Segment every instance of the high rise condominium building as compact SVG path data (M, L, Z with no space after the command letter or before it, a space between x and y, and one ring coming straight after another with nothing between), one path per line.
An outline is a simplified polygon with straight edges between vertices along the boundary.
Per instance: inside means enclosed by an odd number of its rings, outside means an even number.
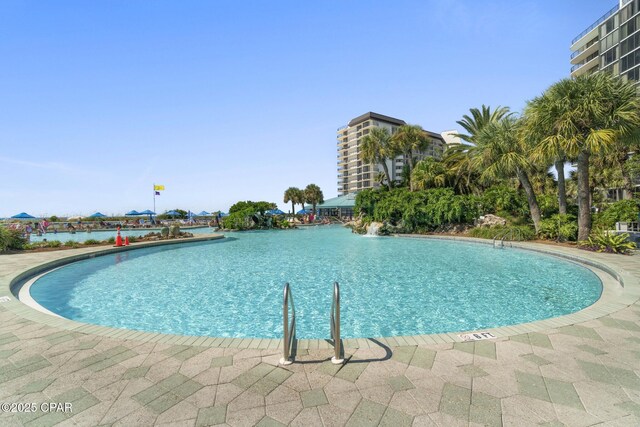
M575 77L587 73L603 71L618 75L624 79L637 83L640 79L640 0L620 0L616 5L573 39L571 46L571 76Z
M367 163L363 160L361 152L361 141L374 127L386 128L390 134L394 134L398 128L406 123L402 120L372 112L368 112L351 120L346 126L340 127L337 131L337 148L338 192L339 196L357 192L361 190L381 186L377 178L383 170L382 164L375 164ZM430 143L425 151L418 153L417 161L429 156L440 158L444 150L445 144L443 137L436 133L425 131L430 139ZM392 181L401 181L405 160L401 155L386 161Z

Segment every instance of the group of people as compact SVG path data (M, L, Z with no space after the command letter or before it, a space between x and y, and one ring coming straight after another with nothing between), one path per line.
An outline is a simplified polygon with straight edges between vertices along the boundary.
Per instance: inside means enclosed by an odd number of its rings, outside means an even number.
M40 236L47 233L50 223L46 219L41 221L35 222L28 222L24 224L16 223L10 224L9 227L11 229L18 230L22 231L25 238L29 239L32 233Z

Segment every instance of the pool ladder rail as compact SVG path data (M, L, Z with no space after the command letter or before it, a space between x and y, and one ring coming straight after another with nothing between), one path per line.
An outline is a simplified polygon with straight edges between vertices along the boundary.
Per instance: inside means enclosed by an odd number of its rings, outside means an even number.
M295 339L295 308L290 286L289 283L285 283L284 287L283 306L283 322L284 330L283 343L284 345L283 356L280 360L280 365L289 365L293 363L292 357L291 357L293 346ZM291 304L291 323L289 323L289 301Z
M331 360L333 364L344 364L344 359L341 354L340 324L340 298L339 283L334 282L333 296L330 320L331 332L331 337L334 343L334 349L335 353Z
M520 241L524 240L523 237L522 231L517 229L511 229L502 233L498 233L493 239L492 243L494 248L505 248L505 240L509 242L509 246L513 248L513 241L515 240Z
M295 309L290 284L286 282L284 286L283 305L283 328L284 332L283 339L283 356L280 360L280 365L289 365L293 363L293 356L292 356L295 340L296 331L295 330ZM332 364L344 364L344 359L342 355L342 350L340 334L340 299L339 284L334 281L332 304L330 319L331 338L334 344L334 355L331 359ZM289 322L289 304L291 307L291 322Z

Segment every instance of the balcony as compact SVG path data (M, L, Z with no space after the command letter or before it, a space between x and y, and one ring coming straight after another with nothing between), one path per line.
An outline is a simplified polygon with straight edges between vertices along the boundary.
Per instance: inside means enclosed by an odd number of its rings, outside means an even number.
M583 48L575 52L571 56L571 64L578 64L585 61L589 57L595 53L597 54L599 51L599 41L597 37L592 40Z
M619 8L619 3L610 10L602 16L595 22L577 36L572 40L571 44L572 48L578 41L592 32L597 33L598 26L608 18L617 12Z
M571 77L576 77L591 71L593 69L599 67L600 62L600 58L597 54L584 63L575 65L571 67Z

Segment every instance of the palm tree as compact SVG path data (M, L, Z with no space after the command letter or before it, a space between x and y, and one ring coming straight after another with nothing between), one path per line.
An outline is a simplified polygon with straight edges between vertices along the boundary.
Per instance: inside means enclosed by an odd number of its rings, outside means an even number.
M376 128L371 129L370 133L362 138L361 143L361 152L362 158L365 163L382 164L388 187L390 191L392 187L391 177L388 169L387 160L389 158L394 158L397 153L391 142L391 136L388 130L385 128L376 127Z
M474 138L476 146L470 149L472 163L481 173L480 178L484 180L488 179L517 177L527 197L529 208L536 232L538 232L540 226L541 216L535 193L528 174L534 168L527 153L528 149L519 134L521 125L517 119L510 115L496 122L486 123Z
M441 187L450 186L450 177L446 165L442 162L430 157L428 157L418 162L412 172L411 177L411 181L414 188L422 190L435 187Z
M442 161L452 179L451 185L457 194L473 194L480 195L482 188L479 177L479 172L475 169L471 163L470 150L473 146L465 144L452 146L447 148L443 155Z
M455 122L464 128L467 134L457 134L458 137L467 142L475 143L475 136L481 131L483 127L490 123L494 123L511 114L508 107L503 107L499 106L491 113L491 107L483 104L480 110L476 108L471 108L470 110L471 116L467 115L464 115L462 120Z
M304 191L296 187L289 187L284 194L284 203L292 202L292 214L295 214L295 204L304 204L305 200Z
M428 147L429 139L427 134L420 126L407 124L399 127L397 132L392 137L392 142L395 146L395 150L403 154L405 161L405 165L408 165L409 184L411 191L413 191L413 187L411 179L411 173L414 168L414 155Z
M523 127L524 137L528 139L530 145L536 145L547 136L553 133L553 129L546 129L542 123L549 111L553 111L556 107L558 100L544 94L528 103L524 113L524 125ZM559 210L559 214L567 214L567 208L566 184L565 175L565 163L569 160L561 145L557 144L548 144L548 149L544 152L538 150L534 151L533 155L537 161L550 163L555 167L557 175L557 187Z
M530 106L536 110L535 125L549 133L537 145L535 151L538 157L549 157L560 150L570 159L576 159L578 183L578 240L587 240L591 230L591 196L589 174L590 156L595 155L603 155L611 151L618 139L631 135L640 124L640 103L635 86L607 73L596 73L579 76L574 79L564 79L550 86L542 96L532 100Z
M323 192L321 191L320 187L315 184L310 184L305 188L304 193L305 199L307 203L311 203L313 207L313 212L315 215L316 209L316 205L324 202Z

